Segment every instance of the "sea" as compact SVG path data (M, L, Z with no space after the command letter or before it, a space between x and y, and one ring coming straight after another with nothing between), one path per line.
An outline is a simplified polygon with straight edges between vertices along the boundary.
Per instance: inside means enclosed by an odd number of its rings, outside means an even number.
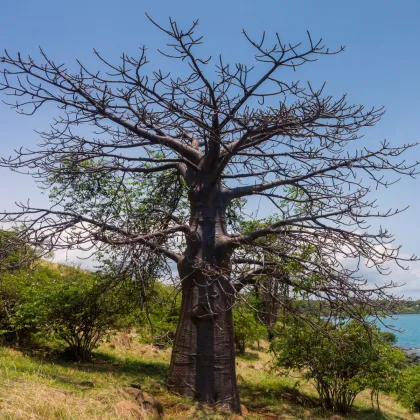
M420 314L399 314L388 317L383 320L384 324L393 326L391 330L379 322L377 324L382 331L389 331L394 333L398 338L397 346L409 350L420 355ZM393 330L401 330L400 332Z

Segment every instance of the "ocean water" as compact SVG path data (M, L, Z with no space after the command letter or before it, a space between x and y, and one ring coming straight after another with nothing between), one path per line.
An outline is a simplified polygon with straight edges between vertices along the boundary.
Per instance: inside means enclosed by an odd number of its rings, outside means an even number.
M401 315L396 315L391 318L389 317L384 320L384 324L391 325L397 329L403 330L402 332L398 332L388 329L382 325L378 322L378 327L383 331L388 331L392 332L397 335L398 340L397 345L404 348L416 349L420 349L420 314L399 314Z

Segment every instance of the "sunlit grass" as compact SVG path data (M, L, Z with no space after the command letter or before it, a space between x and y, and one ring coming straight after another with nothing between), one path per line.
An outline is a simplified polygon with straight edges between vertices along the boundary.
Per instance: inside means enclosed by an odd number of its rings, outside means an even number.
M91 362L81 364L34 352L25 354L12 349L0 348L0 419L66 419L70 420L136 418L118 415L117 403L131 399L122 389L132 384L137 384L160 400L164 406L166 419L227 419L231 415L200 406L193 401L168 393L164 387L170 359L170 350L159 350L149 345L141 344L134 333L121 333L101 345ZM242 402L249 411L248 419L360 419L373 420L420 419L419 415L413 414L404 409L391 396L381 396L382 413L371 409L369 392L364 392L357 400L355 410L347 417L322 412L313 386L301 380L298 374L287 377L278 376L271 370L270 355L264 350L253 349L237 359L237 373Z

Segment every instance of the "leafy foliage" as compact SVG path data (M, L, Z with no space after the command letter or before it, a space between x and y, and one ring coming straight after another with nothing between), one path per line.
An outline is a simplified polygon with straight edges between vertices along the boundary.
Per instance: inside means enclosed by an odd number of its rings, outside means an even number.
M19 304L23 297L23 291L30 280L28 278L29 274L33 268L33 261L35 258L35 252L34 250L18 240L17 231L0 231L0 264L0 336L5 343L18 343L29 339L29 331L26 329L16 329L13 323L13 314L15 309Z
M266 337L267 333L267 329L257 318L255 309L258 304L256 297L253 295L248 295L241 300L239 304L234 307L233 311L235 342L236 353L244 354L246 347L257 341Z
M364 325L352 321L342 325L318 321L312 326L294 319L284 330L284 335L272 343L271 348L276 357L277 366L286 370L297 369L303 372L304 379L313 379L323 407L336 412L345 413L350 410L358 393L367 388L372 389L372 397L382 391L391 391L395 383L395 377L406 361L404 353L392 347L376 328L367 329Z
M139 327L142 334L143 341L150 342L159 347L165 347L173 344L175 337L178 320L181 309L181 297L177 290L171 286L156 282L154 285L153 293L148 296L148 299L141 311L140 323Z
M418 300L406 300L399 302L397 307L395 311L395 313L402 314L419 314L420 312L420 301Z
M8 230L0 230L0 269L2 273L7 272L16 271L20 269L26 269L30 268L31 264L37 255L35 249L27 245L25 238L20 237L18 229Z
M400 376L398 383L397 391L398 399L401 403L404 406L415 412L420 412L420 365L416 365L408 368L404 370Z
M15 318L15 312L24 300L25 290L29 285L29 273L25 271L23 272L9 272L3 273L0 277L0 336L4 344L22 344L30 339L30 329L25 327L24 325L16 325Z
M71 355L80 361L86 361L90 356L91 352L108 330L123 327L126 323L135 306L126 287L96 273L91 273L72 267L63 266L55 268L46 265L42 265L32 272L20 274L25 280L21 282L19 302L15 306L11 317L14 330L29 330L36 331L40 336L65 342Z

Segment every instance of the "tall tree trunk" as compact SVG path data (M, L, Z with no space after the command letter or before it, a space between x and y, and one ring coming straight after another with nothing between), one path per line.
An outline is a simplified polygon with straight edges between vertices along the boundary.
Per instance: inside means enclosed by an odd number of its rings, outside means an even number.
M232 286L224 280L212 281L207 288L203 283L196 285L196 278L186 278L183 284L183 294L180 319L178 324L175 342L173 349L168 384L168 388L180 394L193 398L203 403L216 404L231 411L240 412L240 403L236 380L235 365L233 321L231 305L231 298L225 294ZM215 314L209 313L208 302L209 298L211 306L216 309Z
M234 290L229 280L229 267L230 253L220 245L226 233L223 214L224 206L218 199L218 195L211 197L211 195L204 200L193 201L190 225L194 234L187 239L187 246L185 257L178 267L182 285L182 306L173 349L169 376L167 385L169 389L181 395L196 399L202 403L215 404L220 407L235 412L240 412L240 403L236 380L232 307Z

